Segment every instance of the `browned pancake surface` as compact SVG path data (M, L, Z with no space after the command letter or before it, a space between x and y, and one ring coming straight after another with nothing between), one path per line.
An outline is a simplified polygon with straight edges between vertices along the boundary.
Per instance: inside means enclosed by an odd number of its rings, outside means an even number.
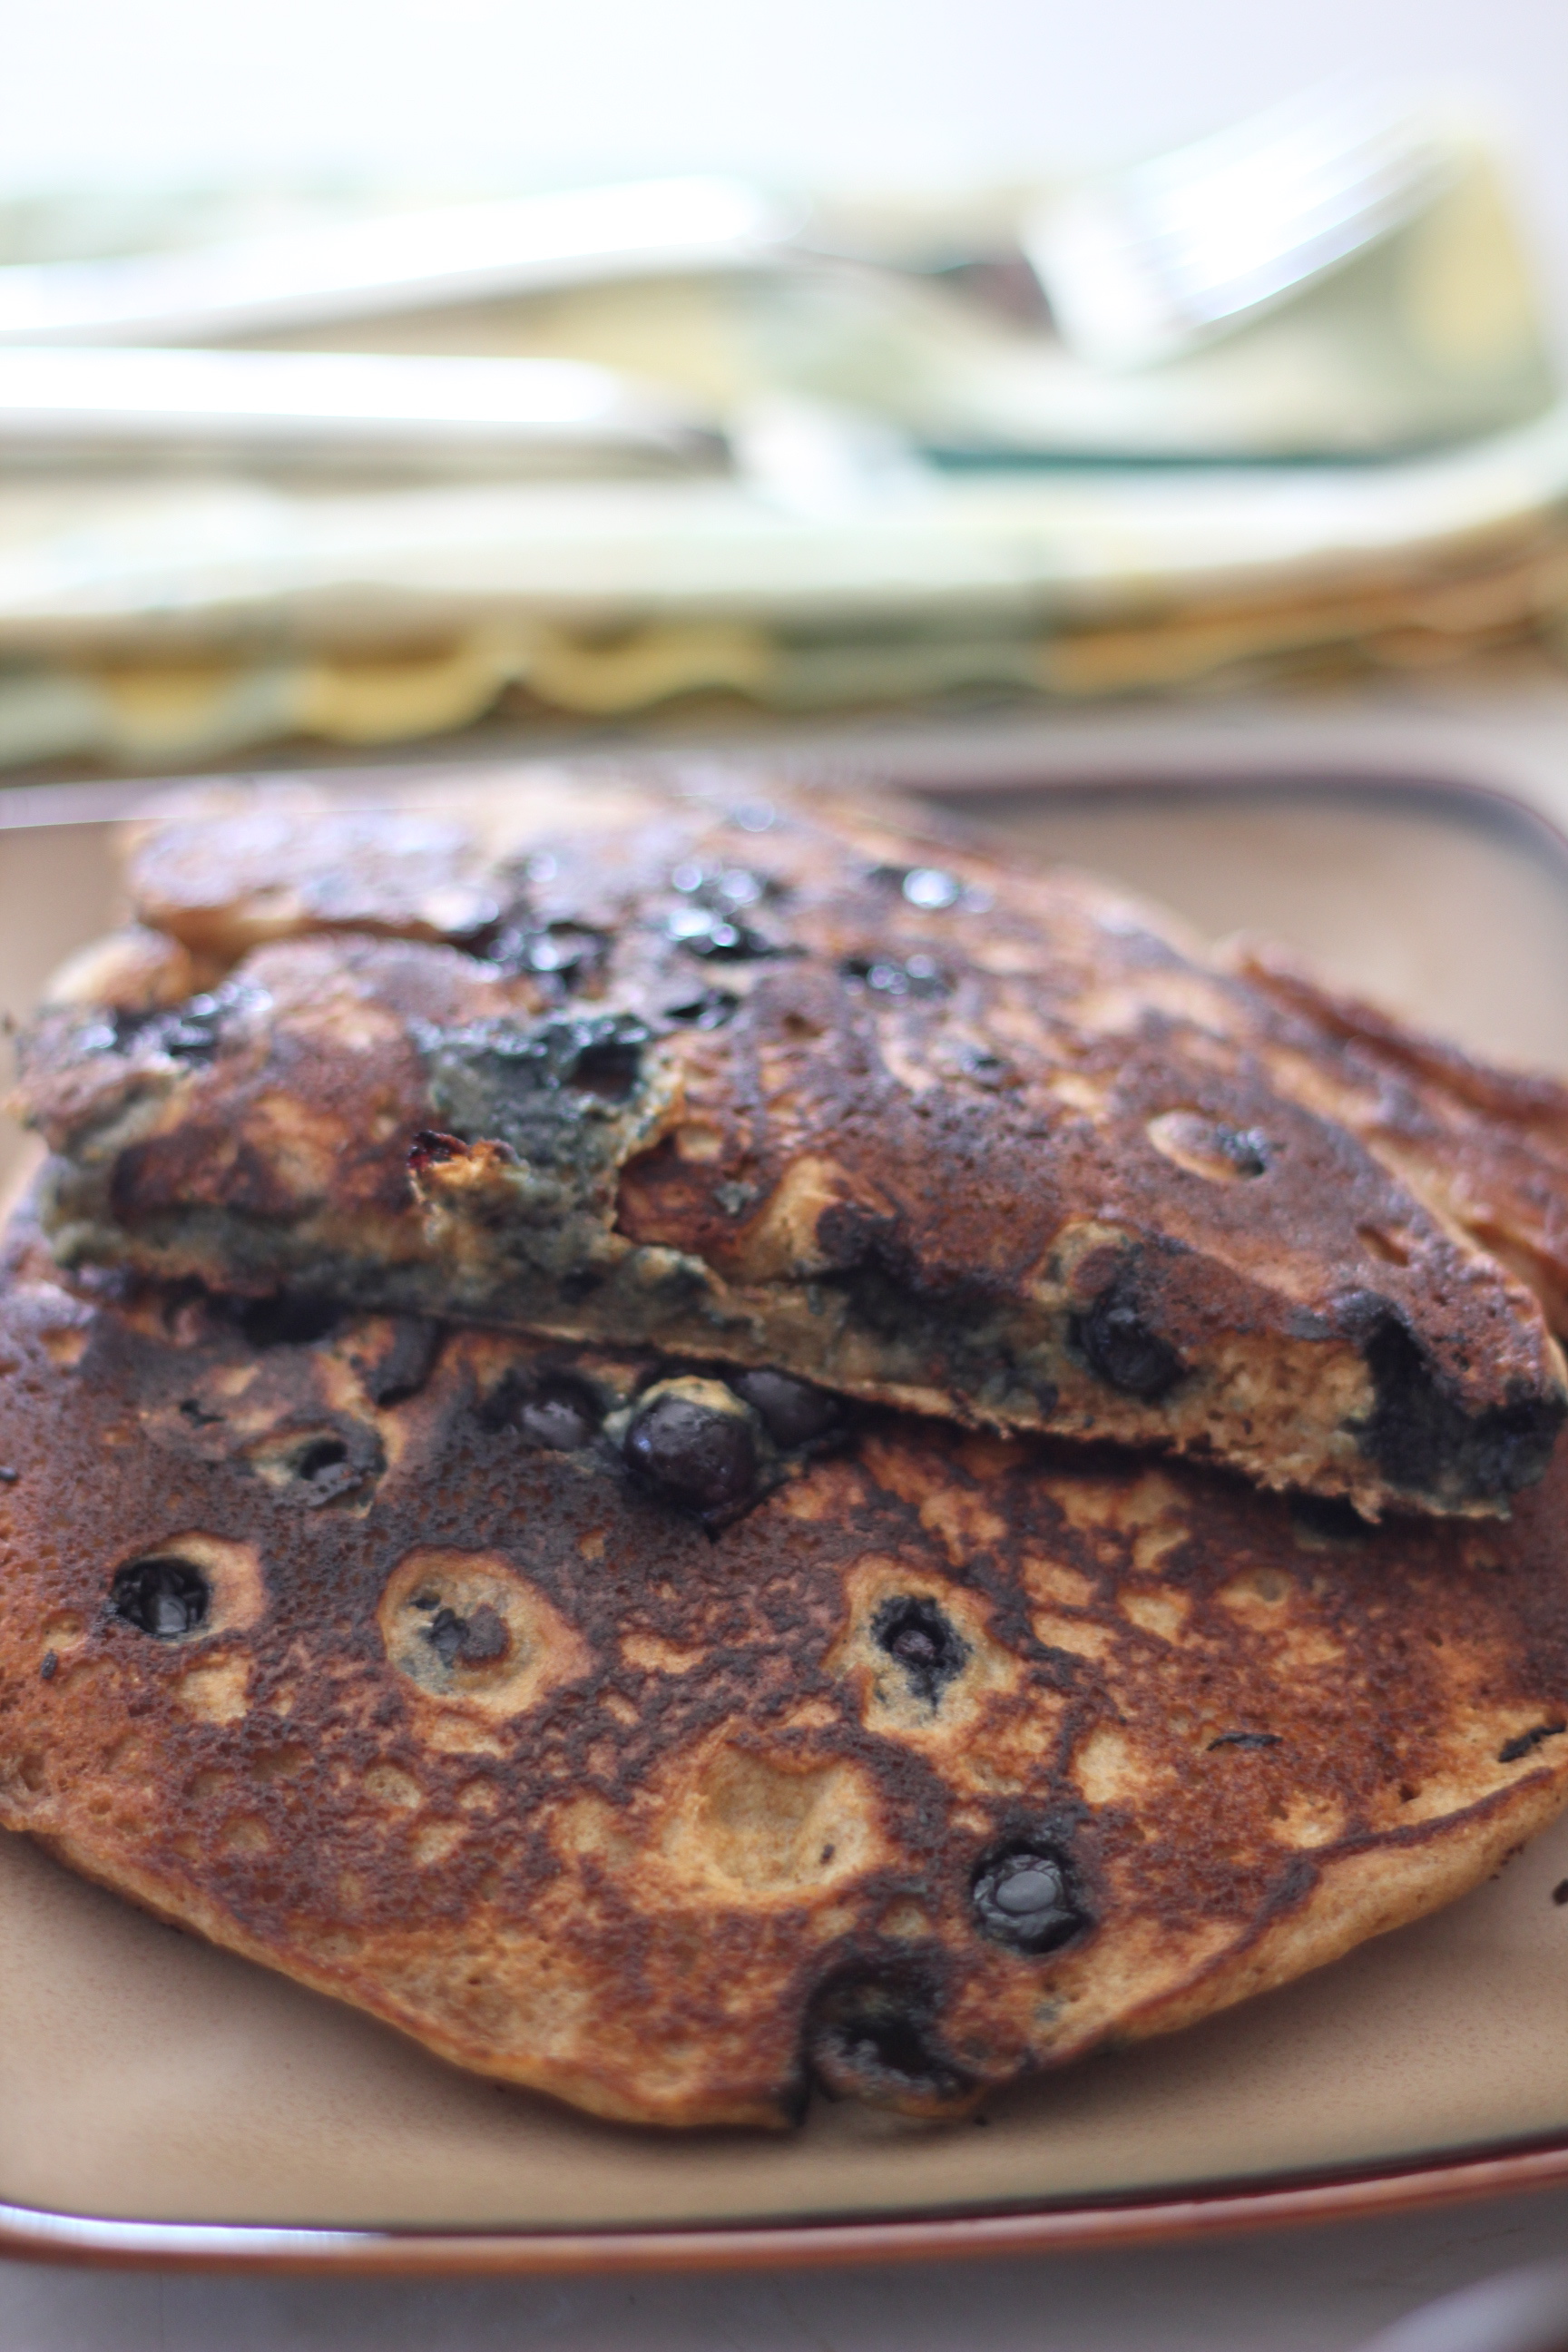
M217 1309L192 1292L72 1287L22 1238L0 1304L0 1819L166 1916L387 2020L451 2060L619 2117L670 2124L785 2122L814 2081L919 2113L948 2111L1024 2072L1182 2023L1322 1961L1474 1885L1568 1792L1564 1468L1518 1503L1512 1522L1361 1529L1194 1471L1114 1462L829 1406L774 1381L742 1398L707 1366L678 1371L489 1332Z

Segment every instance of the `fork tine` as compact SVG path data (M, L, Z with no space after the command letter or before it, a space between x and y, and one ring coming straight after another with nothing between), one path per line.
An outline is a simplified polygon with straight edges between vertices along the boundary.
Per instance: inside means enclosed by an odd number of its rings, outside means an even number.
M1454 149L1423 119L1335 82L1079 193L1030 227L1026 240L1066 336L1094 357L1123 364L1151 358L1249 312L1342 260L1430 199L1455 170Z

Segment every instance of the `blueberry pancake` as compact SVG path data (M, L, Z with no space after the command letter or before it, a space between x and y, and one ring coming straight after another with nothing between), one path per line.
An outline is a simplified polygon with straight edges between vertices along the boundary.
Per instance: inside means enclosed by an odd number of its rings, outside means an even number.
M1363 1523L1342 1505L1285 1502L1210 1472L961 1431L827 1398L786 1375L564 1348L497 1331L215 1303L192 1288L63 1277L24 1230L0 1287L0 1822L163 1916L387 2021L447 2059L617 2118L668 2125L786 2125L816 2087L920 2116L959 2112L988 2088L1098 2048L1173 2029L1321 1963L1474 1885L1568 1795L1567 1475L1560 1460L1508 1522Z
M138 923L69 966L25 1043L21 1107L51 1146L42 1216L63 1264L116 1264L231 1293L312 1297L792 1372L837 1391L989 1428L1044 1431L1217 1458L1262 1486L1441 1513L1495 1513L1542 1471L1565 1409L1563 1363L1530 1282L1545 1260L1512 1239L1541 1211L1506 1115L1426 1116L1440 1077L1392 1087L1389 1056L1268 979L1206 961L1170 920L1078 876L1024 876L856 808L738 800L735 785L583 784L527 771L433 809L342 810L295 792L198 797L139 831L129 875Z

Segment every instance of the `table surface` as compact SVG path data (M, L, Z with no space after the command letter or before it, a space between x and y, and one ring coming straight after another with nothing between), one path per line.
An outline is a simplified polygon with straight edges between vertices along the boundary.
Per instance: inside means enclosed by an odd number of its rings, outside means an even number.
M202 2276L0 2263L0 2344L16 2352L310 2352L486 2351L566 2346L592 2352L960 2352L984 2342L984 2352L1341 2352L1423 2302L1497 2272L1568 2251L1568 2193L1554 2191L1371 2221L1247 2235L1215 2242L972 2263L672 2278L422 2284ZM1009 758L1038 754L1059 772L1123 772L1153 752L1222 771L1261 760L1302 772L1328 762L1490 775L1568 821L1568 679L1537 670L1488 673L1370 696L1087 714L1065 722L1018 721L998 732Z

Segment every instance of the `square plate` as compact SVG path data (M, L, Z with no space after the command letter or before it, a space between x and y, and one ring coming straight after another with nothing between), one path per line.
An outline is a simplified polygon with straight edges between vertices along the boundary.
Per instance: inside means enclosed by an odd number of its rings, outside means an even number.
M797 2135L664 2134L609 2125L453 2070L374 2021L160 1925L58 1867L19 1837L1 1837L0 2245L18 2253L137 2260L459 2270L713 2264L947 2252L1204 2229L1490 2190L1568 2175L1568 1821L1466 1900L1322 1971L1168 2040L1064 2070L989 2100L981 2117L937 2126L818 2101ZM1568 843L1528 809L1484 788L1433 782L1258 776L1206 785L1183 779L926 788L1028 857L1065 857L1158 895L1213 936L1238 928L1271 932L1310 952L1337 978L1483 1051L1568 1072ZM67 789L0 800L0 1006L23 1011L50 965L109 919L114 882L105 798Z

